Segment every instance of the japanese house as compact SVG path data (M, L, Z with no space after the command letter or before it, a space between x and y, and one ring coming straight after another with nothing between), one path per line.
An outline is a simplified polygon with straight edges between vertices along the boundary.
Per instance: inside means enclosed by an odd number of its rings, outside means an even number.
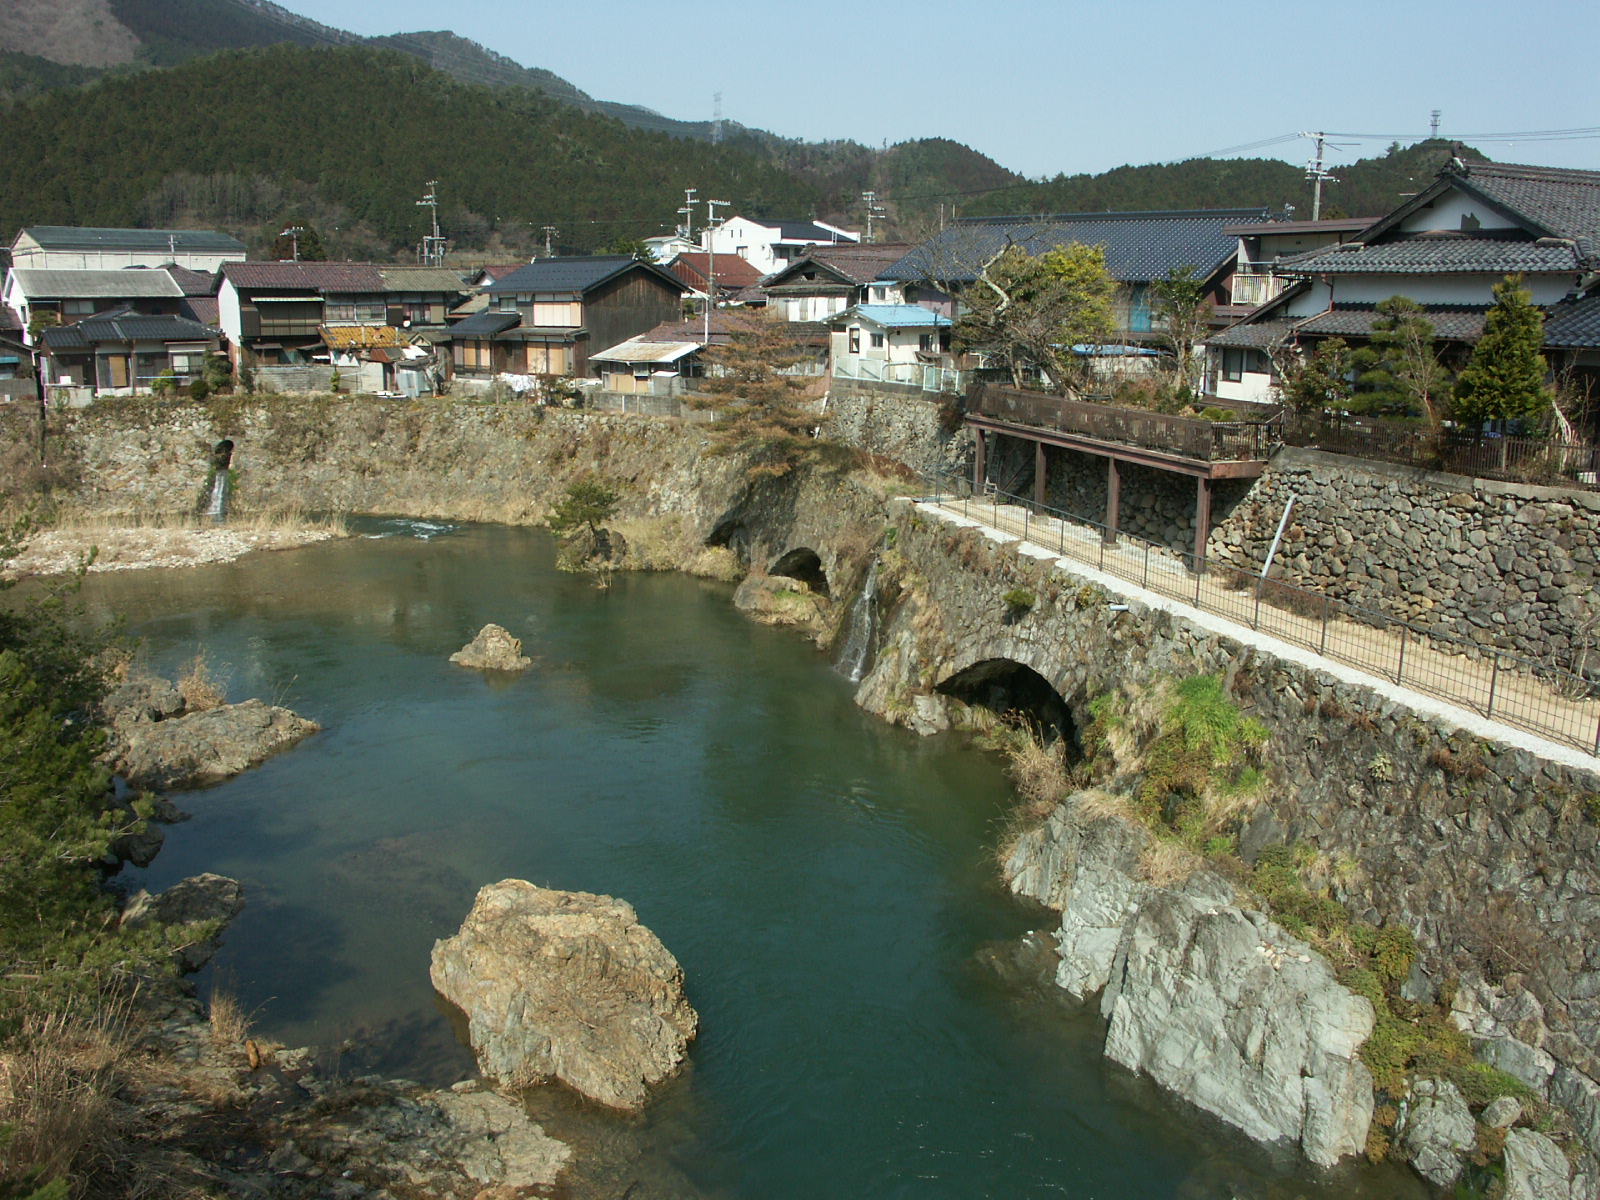
M33 226L21 229L11 246L13 268L69 270L156 267L173 264L196 271L214 274L225 262L246 260L246 245L229 235L216 231Z
M201 373L206 356L218 350L218 330L173 314L149 315L127 307L80 319L72 324L42 329L39 339L39 356L48 385L90 390L95 395L125 395L151 391L159 379L170 371L175 385L185 385Z

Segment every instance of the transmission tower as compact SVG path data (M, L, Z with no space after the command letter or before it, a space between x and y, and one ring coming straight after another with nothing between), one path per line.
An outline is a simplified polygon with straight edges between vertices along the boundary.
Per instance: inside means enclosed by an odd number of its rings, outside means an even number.
M1437 139L1439 135L1440 120L1442 113L1440 109L1432 109L1430 123L1431 128L1430 139Z
M713 146L721 143L723 132L723 125L722 102L723 95L720 91L714 94L714 110L711 134L711 139Z
M550 225L542 226L542 231L545 237L545 249L547 257L553 257L552 246L552 239L560 233L557 228Z

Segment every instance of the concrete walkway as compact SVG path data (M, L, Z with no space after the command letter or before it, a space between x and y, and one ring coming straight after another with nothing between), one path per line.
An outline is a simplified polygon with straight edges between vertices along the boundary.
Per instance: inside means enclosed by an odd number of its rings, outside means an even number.
M1433 648L1426 639L1409 633L1404 637L1339 616L1307 615L1258 601L1254 588L1228 588L1224 582L1237 578L1231 570L1197 577L1178 557L1130 540L1106 548L1095 530L1033 515L1021 507L940 498L917 502L920 511L958 526L979 529L1003 543L1020 542L1019 551L1062 568L1117 593L1273 655L1371 689L1425 715L1442 718L1478 736L1512 745L1545 759L1588 770L1600 770L1600 758L1593 753L1600 724L1600 700L1563 698L1537 679Z

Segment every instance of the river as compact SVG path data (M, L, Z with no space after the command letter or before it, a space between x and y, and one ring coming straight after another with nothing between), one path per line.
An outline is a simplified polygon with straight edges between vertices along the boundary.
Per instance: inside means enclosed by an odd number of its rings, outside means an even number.
M206 870L240 878L249 904L199 985L236 991L263 1036L292 1045L344 1046L343 1067L447 1084L473 1071L427 981L431 942L454 932L479 886L506 877L625 897L680 961L702 1026L688 1069L641 1118L607 1118L553 1090L531 1098L533 1112L591 1160L572 1181L575 1196L722 1197L729 1199L1069 1197L1074 1199L1420 1197L1423 1189L1399 1170L1356 1165L1318 1176L1291 1153L1263 1150L1101 1060L1101 1022L985 965L985 949L1047 924L1047 914L1015 902L998 883L991 850L1011 794L999 761L951 736L923 740L856 709L850 684L801 636L752 623L730 606L730 587L676 575L618 575L609 592L553 569L553 543L541 530L362 519L352 539L185 570L94 575L84 589L92 613L125 617L153 667L169 672L201 647L229 672L229 699L263 696L317 719L323 732L228 784L176 797L193 820L169 828L166 847L149 870L124 872L127 885L155 888ZM521 636L536 665L514 682L492 681L446 660L488 620Z

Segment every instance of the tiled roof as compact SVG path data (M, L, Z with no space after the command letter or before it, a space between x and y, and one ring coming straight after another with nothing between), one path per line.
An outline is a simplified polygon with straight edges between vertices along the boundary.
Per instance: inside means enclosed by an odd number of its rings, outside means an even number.
M486 337L506 331L519 325L521 321L520 314L486 310L475 314L449 328L452 336L473 337Z
M662 268L627 255L549 257L526 265L487 286L485 290L492 294L508 292L531 293L583 293L628 270L638 268L651 272L681 290L682 284L678 278Z
M16 267L11 274L24 295L32 299L50 298L115 299L160 298L178 298L184 292L166 271L157 269L89 270L52 270Z
M1226 232L1227 227L1266 221L1266 208L1020 216L993 218L965 218L954 223L881 273L885 279L909 280L927 279L960 283L973 282L984 263L1011 242L1034 255L1064 244L1105 245L1109 273L1119 282L1145 282L1165 277L1170 270L1190 265L1203 277L1237 253L1236 235Z
M1544 344L1551 347L1574 348L1600 348L1600 290L1596 290L1577 300L1564 300L1550 308L1544 327Z
M160 252L174 248L187 253L246 253L245 244L222 232L201 230L131 229L85 227L30 226L21 231L46 250L93 250Z
M458 272L446 268L415 265L402 265L398 266L380 265L378 269L386 291L409 293L434 293L443 292L466 293L468 287Z
M853 307L828 319L827 324L832 325L856 319L868 321L887 328L950 326L950 318L918 305L865 304Z
M716 257L715 271L719 288L736 289L756 284L762 279L762 273L746 260L736 255L721 254ZM674 258L668 269L692 288L703 290L709 269L709 253L685 252Z
M71 325L46 328L40 332L45 345L52 350L82 349L97 344L142 341L177 342L206 342L217 338L217 330L177 316L149 316L120 310L115 312L88 318Z
M221 267L223 276L238 288L313 291L340 293L378 293L385 289L380 267L370 263L310 262L228 262Z
M220 320L219 301L215 296L189 296L180 303L180 314L191 320L208 325L218 325Z
M1600 172L1487 162L1471 162L1449 170L1475 190L1543 227L1552 236L1600 240Z
M859 286L884 277L884 273L914 249L914 243L878 243L880 244L819 246L804 257L766 276L765 287L804 285L806 270L815 271L819 267L841 282Z
M713 313L710 324L712 345L726 343L732 334L762 327L762 322L771 319L724 310ZM656 342L689 341L704 345L704 317L677 322L663 323L640 335L644 339ZM830 332L826 325L818 322L780 322L783 332L798 342L808 345L827 345Z
M473 273L474 279L478 274L486 275L492 280L498 280L520 269L525 264L520 262L507 264L486 264Z
M1206 339L1206 344L1215 347L1265 348L1289 339L1302 318L1274 318L1235 325Z
M180 288L185 296L215 296L220 280L219 274L194 271L175 264L168 264L162 268Z
M1373 305L1335 305L1332 310L1301 321L1296 333L1322 336L1371 337L1374 321L1380 318ZM1426 306L1421 314L1433 326L1435 338L1469 342L1478 340L1484 332L1486 307L1460 306Z
M1573 272L1580 269L1578 251L1568 242L1509 241L1502 238L1432 234L1367 245L1354 242L1332 245L1280 261L1278 269L1291 274L1416 274L1544 272Z
M0 332L18 331L23 328L21 321L13 310L6 306L0 305Z

